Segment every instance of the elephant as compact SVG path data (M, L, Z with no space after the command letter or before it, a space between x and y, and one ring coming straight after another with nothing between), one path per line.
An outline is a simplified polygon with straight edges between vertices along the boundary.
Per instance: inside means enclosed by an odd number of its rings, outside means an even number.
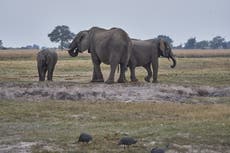
M173 53L169 44L165 41L161 39L153 39L145 40L131 39L132 43L132 53L129 62L128 66L130 70L131 75L130 77L132 82L134 82L138 81L135 75L135 67L142 66L146 69L148 74L145 78L145 81L150 82L150 79L153 75L153 79L152 83L157 82L158 68L158 58L161 56L165 57L169 59L172 59L173 63L173 65L171 65L171 68L174 68L176 65L176 60L174 57ZM153 72L152 73L151 66L152 65Z
M47 79L48 81L52 81L53 73L53 72L55 68L56 62L57 64L58 57L57 53L53 50L48 49L44 49L40 51L37 54L37 66L39 77L39 81L45 81L46 72L48 71Z
M88 50L88 51L91 55L91 57L93 65L93 74L91 82L104 82L104 78L103 77L101 70L100 65L103 61L104 64L110 65L110 72L109 77L105 82L106 83L111 84L109 83L114 83L114 78L116 67L120 66L120 74L119 78L117 82L122 83L126 82L125 73L131 53L132 49L130 48L132 47L131 40L128 35L125 31L119 28L104 29L102 28L97 27L93 27L88 30L80 31L73 40L70 45L68 52L70 56L74 57L78 56L78 52L82 52Z

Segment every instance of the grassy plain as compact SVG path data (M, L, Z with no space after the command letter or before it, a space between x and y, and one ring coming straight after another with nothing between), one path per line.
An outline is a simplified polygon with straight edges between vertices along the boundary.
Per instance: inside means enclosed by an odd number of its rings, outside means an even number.
M167 143L173 144L171 149L175 151L186 152L193 146L198 149L206 149L223 151L229 150L230 143L229 139L230 135L230 109L229 105L221 104L206 105L200 104L196 105L184 104L133 103L113 102L98 102L94 103L90 102L60 101L31 102L13 101L0 101L0 113L1 127L0 125L1 144L13 144L19 142L36 142L37 144L32 147L32 152L65 152L88 153L104 153L109 152L113 153L120 152L129 153L127 152L140 153L150 152L151 148L155 146L163 146ZM117 145L119 139L126 135L132 136L139 142L129 149L125 150ZM93 135L93 141L90 145L79 144L75 143L78 137L81 132L87 132Z
M229 153L230 147L230 108L229 103L230 99L224 99L225 103L217 104L196 104L166 103L153 103L147 102L133 103L129 103L109 101L100 102L80 101L58 101L50 100L41 102L33 101L4 100L0 99L0 152L4 145L10 146L22 142L36 142L32 147L31 152L36 153L52 153L56 152L83 153L131 153L150 152L151 148L155 146L163 146L167 143L173 144L169 152L224 152ZM199 52L198 58L191 56L194 51L188 52L180 50L175 51L176 56L184 58L177 58L177 65L175 69L170 69L170 62L166 59L161 58L158 77L159 83L192 86L230 87L230 59L226 54L230 55L230 50L222 51L216 50L217 57L203 57L207 51L203 54ZM36 65L36 50L32 51L0 51L0 82L18 82L29 83L38 80ZM59 52L59 58L54 75L54 82L66 82L87 83L90 81L92 73L92 66L89 54L83 54L76 58L70 58L66 52ZM126 135L132 136L138 140L138 143L126 150L122 147L116 146L119 138ZM93 142L87 145L74 143L81 132L90 132L93 136ZM143 68L137 68L137 77L143 83L146 73ZM104 77L107 78L109 71L108 65L102 65ZM214 52L209 51L211 55Z
M177 58L177 64L176 68L172 69L170 67L171 62L164 58L160 58L160 62L158 79L160 83L165 83L187 85L200 85L221 86L230 85L230 58L227 56L230 56L230 50L187 50L175 50L175 55L179 57L183 55L183 58ZM36 81L38 77L36 65L36 50L32 51L17 51L11 50L13 51L0 51L0 81ZM91 80L92 72L92 63L90 59L90 55L85 53L76 58L69 57L68 52L59 52L59 60L56 66L54 77L54 81L70 81L83 83L87 83ZM144 76L146 75L146 71L142 67L138 67L136 72L137 76L140 81L144 82ZM109 70L109 66L102 64L102 69L105 80L108 76ZM200 58L201 56L210 55L214 55L214 53L217 57ZM191 56L192 54L197 55L198 58L192 58ZM128 78L130 76L128 71L126 77Z

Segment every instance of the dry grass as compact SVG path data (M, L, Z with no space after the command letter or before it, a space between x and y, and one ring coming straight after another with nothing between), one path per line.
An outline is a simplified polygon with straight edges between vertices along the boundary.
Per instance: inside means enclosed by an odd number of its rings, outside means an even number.
M184 58L189 57L193 57L197 58L202 57L230 57L230 49L219 49L213 50L215 49L210 50L194 49L174 49L173 51L177 57L182 57Z
M9 50L0 50L0 60L32 60L30 59L35 60L36 58L36 56L39 51L40 50L33 49L29 50L31 49L24 49L26 50L22 49L13 49ZM65 51L57 50L58 55L60 58L61 59L69 58L69 56L67 52L68 51ZM85 52L86 53L81 54L82 57L87 56L89 56L89 54Z
M86 152L91 153L114 152L131 152L135 153L142 152L149 152L153 146L152 142L156 142L156 145L162 146L167 143L176 144L180 146L187 145L192 145L199 146L202 144L213 146L212 150L218 150L224 152L225 148L229 149L230 143L229 138L230 128L230 106L223 104L208 105L174 104L141 103L105 102L98 102L94 103L85 101L76 102L68 101L61 101L57 102L53 101L38 102L14 102L2 101L0 104L0 117L1 121L0 132L3 145L18 141L27 142L39 142L41 143L33 147L33 152ZM137 144L128 150L125 150L117 145L119 138L128 134L138 140ZM87 132L93 134L93 143L88 145L74 144L81 132ZM54 147L53 151L48 151L46 148ZM181 148L173 147L174 150L179 150ZM188 147L186 150L180 152L188 152ZM217 148L214 146L220 146Z
M38 50L0 50L0 60L19 60L17 59L22 60L35 59L36 57L36 53L37 55Z
M194 49L174 49L173 51L177 57L184 57L182 58L189 57L230 57L230 49L219 49L213 50L215 49L210 50ZM38 50L0 50L0 60L20 59L34 59L36 56L36 52L37 54ZM68 58L69 56L67 52L65 51L58 50L58 54L61 59ZM80 55L82 56L88 56L90 55L86 52L83 52L85 53Z
M169 65L171 64L168 60L164 58L160 58L160 63L158 79L159 83L168 83L188 85L201 85L222 86L230 84L230 59L227 57L215 57L210 58L177 58L177 65L175 69L171 69ZM0 81L36 81L38 77L35 58L37 51L0 51ZM68 53L59 51L59 58L54 74L54 81L65 81L88 82L91 80L93 68L90 55L86 53L82 54L75 58L69 57ZM141 81L145 81L143 79L146 75L146 71L141 67L136 69L137 78ZM106 80L109 73L109 66L102 64L102 71ZM126 75L128 79L130 75L128 70ZM116 80L118 76L116 72ZM188 51L182 51L185 52L190 52Z

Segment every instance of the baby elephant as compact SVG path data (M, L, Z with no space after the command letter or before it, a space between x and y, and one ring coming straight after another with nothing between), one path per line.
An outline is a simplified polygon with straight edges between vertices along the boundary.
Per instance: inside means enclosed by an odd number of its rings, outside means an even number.
M48 70L47 80L52 81L53 73L55 66L57 62L58 57L57 53L53 50L48 49L44 49L39 52L38 51L37 58L37 65L39 77L39 81L44 81L45 79L46 73Z

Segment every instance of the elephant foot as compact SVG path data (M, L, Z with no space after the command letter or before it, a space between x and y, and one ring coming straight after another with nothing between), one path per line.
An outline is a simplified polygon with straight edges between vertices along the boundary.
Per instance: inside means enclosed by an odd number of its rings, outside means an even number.
M157 80L153 80L152 83L158 83L158 81Z
M124 83L128 82L126 79L126 78L121 79L120 77L117 82L120 83Z
M94 79L92 80L90 81L92 82L104 82L104 79Z
M131 79L131 82L138 82L139 80L135 78L136 79Z
M45 79L39 79L39 81L45 81Z
M150 82L150 78L148 77L146 77L144 78L146 82Z
M108 80L104 82L107 84L113 84L115 82L112 80Z

